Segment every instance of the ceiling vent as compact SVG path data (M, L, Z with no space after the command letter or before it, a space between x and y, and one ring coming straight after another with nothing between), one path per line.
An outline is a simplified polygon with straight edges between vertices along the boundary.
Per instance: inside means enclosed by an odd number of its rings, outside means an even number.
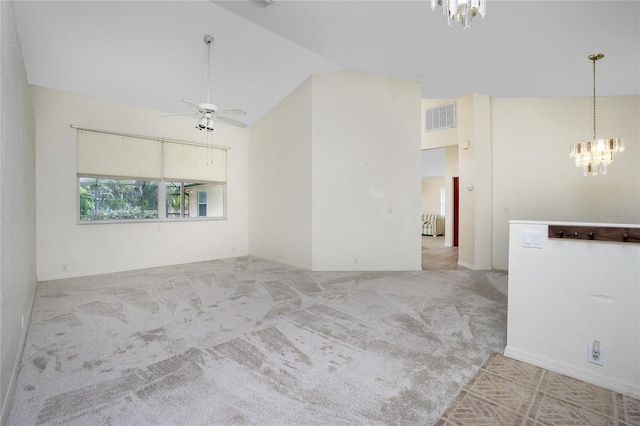
M456 123L455 116L455 103L456 102L429 109L425 110L425 132L428 132L442 129L455 127Z

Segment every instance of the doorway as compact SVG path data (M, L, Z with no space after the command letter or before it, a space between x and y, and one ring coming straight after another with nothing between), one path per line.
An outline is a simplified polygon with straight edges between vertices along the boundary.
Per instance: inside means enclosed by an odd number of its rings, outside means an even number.
M458 150L456 145L451 147L437 148L422 151L422 198L421 203L422 215L438 216L442 219L436 221L438 225L423 227L421 250L421 262L423 270L441 270L462 269L457 265L458 259L458 248L452 244L454 235L453 228L457 232L457 225L452 227L454 220L454 205L457 209L457 193L454 198L451 177L458 174ZM444 229L448 229L449 235Z

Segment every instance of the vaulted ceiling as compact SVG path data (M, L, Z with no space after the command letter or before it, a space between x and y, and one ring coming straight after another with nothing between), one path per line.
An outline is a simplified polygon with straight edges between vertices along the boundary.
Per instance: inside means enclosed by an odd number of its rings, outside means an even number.
M266 8L251 1L13 1L13 5L29 83L171 113L190 111L180 100L206 101L206 47L202 36L213 35L211 101L222 108L244 108L249 114L246 121L252 125L311 74L344 69L353 69L420 81L424 98L456 98L473 91L497 97L591 96L592 90L590 53L605 53L605 58L598 62L598 95L640 95L640 1L560 1L488 0L487 18L475 17L471 29L449 28L439 9L432 13L429 0L397 1L348 1L276 0Z

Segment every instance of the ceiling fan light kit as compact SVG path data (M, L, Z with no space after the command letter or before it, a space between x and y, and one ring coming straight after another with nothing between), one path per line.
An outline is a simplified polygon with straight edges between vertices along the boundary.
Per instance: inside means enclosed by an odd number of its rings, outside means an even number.
M436 4L442 6L443 14L447 15L447 21L449 26L452 26L452 21L461 22L463 29L470 28L472 19L479 13L484 18L486 11L486 0L431 0L431 6L432 10L435 10Z

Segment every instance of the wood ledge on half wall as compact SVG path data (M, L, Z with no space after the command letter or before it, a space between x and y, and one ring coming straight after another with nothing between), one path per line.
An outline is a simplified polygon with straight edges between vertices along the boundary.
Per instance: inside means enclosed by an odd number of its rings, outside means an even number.
M613 226L586 226L564 225L549 225L548 232L548 238L565 239L586 240L633 243L640 243L640 228Z

